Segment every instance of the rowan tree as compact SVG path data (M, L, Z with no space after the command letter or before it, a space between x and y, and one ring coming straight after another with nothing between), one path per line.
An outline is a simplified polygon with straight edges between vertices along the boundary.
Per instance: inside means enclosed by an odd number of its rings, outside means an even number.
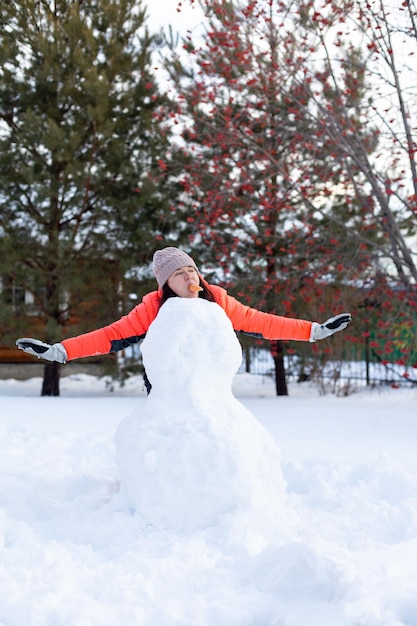
M340 304L344 309L346 291L340 286L370 270L370 242L378 238L377 230L367 223L359 198L363 192L361 174L353 165L354 183L336 157L334 145L327 142L313 87L317 74L316 47L321 40L302 24L302 3L278 3L254 0L245 2L201 2L207 16L207 30L202 40L194 41L190 35L184 43L184 52L168 62L173 92L171 115L182 129L183 150L187 157L181 177L184 188L184 201L190 212L188 219L193 228L191 240L195 246L207 252L207 269L222 268L216 275L243 300L267 310L300 317L317 318ZM357 88L349 96L351 122L359 126L356 114L365 95L363 72L357 72ZM322 90L322 104L328 108L338 106L334 92ZM375 146L373 128L362 134L370 153ZM332 29L346 16L339 9L332 17ZM366 228L368 241L357 237ZM352 76L347 74L342 80L352 81Z

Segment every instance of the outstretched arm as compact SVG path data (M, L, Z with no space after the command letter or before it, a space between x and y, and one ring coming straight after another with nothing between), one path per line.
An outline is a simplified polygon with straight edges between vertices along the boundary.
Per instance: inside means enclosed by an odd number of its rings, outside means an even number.
M230 319L235 330L250 334L255 334L265 339L276 340L286 340L309 341L314 342L325 338L347 327L351 320L351 314L345 313L332 317L322 324L305 320L292 318L263 312L243 304L228 294L223 288L210 285L211 290L218 304L223 308Z
M159 301L157 292L152 292L143 298L142 302L133 309L128 315L124 316L114 323L99 329L64 340L60 343L51 345L32 338L21 338L16 341L17 346L28 353L39 358L62 363L79 358L115 352L139 341L145 335L150 324L156 316L159 308Z

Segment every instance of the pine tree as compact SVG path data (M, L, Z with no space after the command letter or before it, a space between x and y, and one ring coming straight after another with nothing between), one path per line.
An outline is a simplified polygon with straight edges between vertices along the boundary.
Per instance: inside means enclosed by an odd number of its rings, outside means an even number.
M168 138L155 114L162 101L152 67L152 52L157 44L146 28L146 12L136 0L2 0L0 42L0 260L3 275L32 295L33 302L9 323L2 341L11 341L14 331L33 320L33 326L47 342L59 341L65 334L68 321L80 321L70 331L95 328L99 322L109 323L119 308L116 295L118 284L126 268L148 262L157 241L169 227L169 202L159 179L158 155L166 150ZM57 364L46 364L42 395L59 395L59 370Z

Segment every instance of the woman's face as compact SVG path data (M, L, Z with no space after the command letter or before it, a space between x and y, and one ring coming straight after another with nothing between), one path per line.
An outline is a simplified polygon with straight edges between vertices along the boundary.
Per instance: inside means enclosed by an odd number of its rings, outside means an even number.
M198 285L200 282L198 274L194 267L190 266L183 266L172 273L167 282L168 286L180 297L189 298L194 298L198 297L198 292L193 292L188 289L191 284Z

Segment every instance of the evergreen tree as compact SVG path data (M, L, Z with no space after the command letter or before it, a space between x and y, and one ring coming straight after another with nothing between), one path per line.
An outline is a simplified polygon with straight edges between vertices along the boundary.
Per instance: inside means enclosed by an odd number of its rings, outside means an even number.
M2 0L0 40L0 250L1 272L8 281L31 294L23 309L3 308L3 319L8 321L0 339L11 343L24 324L27 333L34 329L47 342L59 341L65 334L93 328L102 323L109 323L120 308L117 296L119 282L127 268L148 262L157 242L170 228L171 212L165 183L160 180L159 156L166 151L168 137L156 115L162 101L151 64L151 56L156 43L146 28L146 13L137 0ZM49 362L45 367L42 395L59 395L59 365Z

